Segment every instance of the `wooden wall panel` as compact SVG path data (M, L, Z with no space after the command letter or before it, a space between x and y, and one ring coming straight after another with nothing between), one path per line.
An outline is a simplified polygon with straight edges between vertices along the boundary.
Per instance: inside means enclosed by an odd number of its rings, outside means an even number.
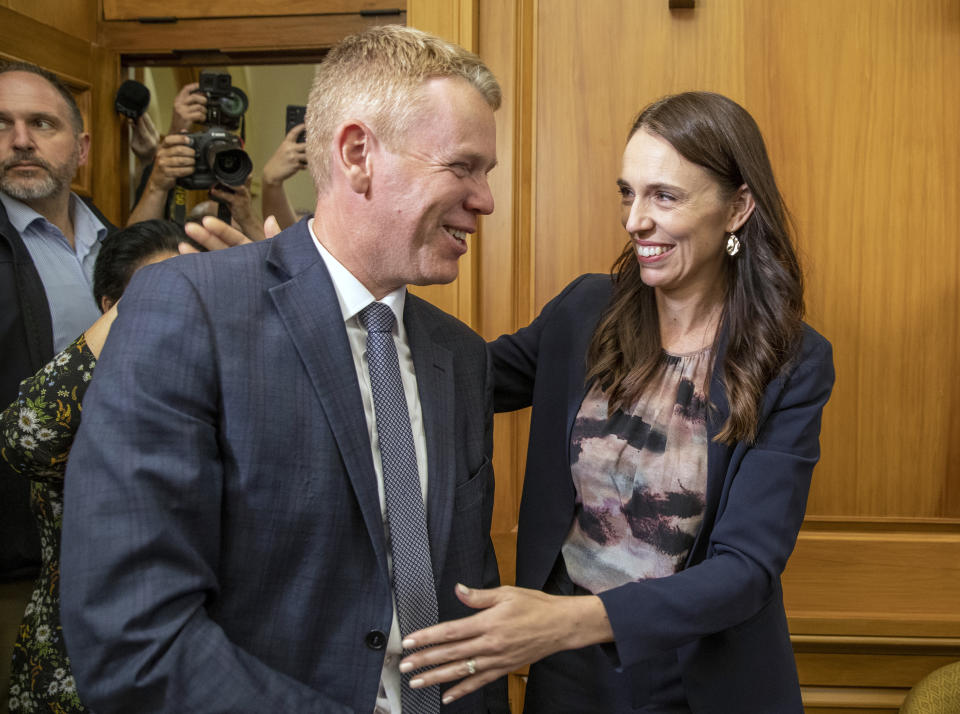
M515 194L519 189L515 164L511 160L519 146L518 139L523 133L521 113L524 63L520 59L523 28L514 3L507 0L482 3L478 20L478 27L498 27L498 32L481 34L478 51L499 80L503 96L500 110L496 113L498 158L501 163L488 177L495 204L495 212L482 220L482 232L471 246L478 264L477 319L475 327L486 339L493 339L503 333L513 331L521 318L517 313L517 276L523 272L523 264L517 258L517 247L528 243L520 237L525 235L516 224L517 209L524 201ZM516 526L522 480L522 414L502 414L495 417L494 469L496 476L495 509L492 531L503 584L512 584L515 580Z
M800 244L807 262L809 319L834 342L838 381L825 421L822 462L814 481L810 505L812 514L881 517L960 517L958 474L960 467L960 380L954 378L960 368L960 290L957 278L960 250L955 231L960 222L960 132L960 96L956 90L960 60L960 5L953 0L828 2L821 0L804 3L755 3L744 17L752 42L747 65L770 68L763 72L747 72L747 97L769 139L772 158L800 229Z
M842 522L808 517L783 577L785 600L793 633L814 634L882 636L918 636L960 639L960 524L911 521L889 522Z
M90 43L95 40L98 8L98 0L71 0L67 2L60 0L7 0L4 4L12 10L71 36ZM5 45L7 40L13 34L5 27L3 40Z

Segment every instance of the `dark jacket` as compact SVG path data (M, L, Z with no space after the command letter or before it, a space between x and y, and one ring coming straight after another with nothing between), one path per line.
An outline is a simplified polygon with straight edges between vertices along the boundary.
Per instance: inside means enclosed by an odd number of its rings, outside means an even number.
M9 220L4 207L0 202L0 409L4 408L16 398L20 381L36 372L54 356L52 318L43 285L24 242ZM39 541L28 503L30 483L10 472L0 459L0 501L2 512L0 519L0 581L33 577L39 564ZM89 201L85 201L99 220L112 232L115 228Z
M712 441L730 412L719 371L714 369L709 394L716 409L709 414L707 503L701 527L683 570L671 576L629 583L600 594L615 634L615 643L606 649L614 665L628 667L665 653L676 652L689 705L694 712L802 714L799 686L781 593L780 576L795 543L804 513L813 468L819 457L820 419L834 381L831 346L806 325L797 356L767 387L763 399L756 442L728 446ZM610 276L590 275L579 278L548 304L531 326L491 343L495 380L495 407L499 412L534 405L518 534L517 586L542 589L574 519L575 492L570 473L570 431L586 392L585 357L593 331L611 296ZM721 366L726 336L721 333L716 364ZM528 712L540 710L528 700Z

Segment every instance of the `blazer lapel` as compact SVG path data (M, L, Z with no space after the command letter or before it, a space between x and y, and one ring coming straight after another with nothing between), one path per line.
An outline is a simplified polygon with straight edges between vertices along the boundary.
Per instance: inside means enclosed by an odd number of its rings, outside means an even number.
M450 350L434 342L429 326L424 318L420 299L408 293L405 304L404 321L415 369L421 406L427 449L428 474L427 515L432 564L436 583L440 582L452 520L457 476L454 457L455 435L454 397L455 393L453 356Z
M273 302L302 361L337 443L378 559L386 570L386 547L376 479L360 391L345 327L333 284L305 223L301 222L275 238L266 261L278 271L279 284L269 290Z

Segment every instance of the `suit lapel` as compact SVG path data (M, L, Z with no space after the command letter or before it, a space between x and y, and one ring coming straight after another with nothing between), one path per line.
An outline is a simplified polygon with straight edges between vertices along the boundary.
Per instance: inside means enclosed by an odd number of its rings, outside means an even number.
M282 321L303 363L337 443L378 559L386 570L386 547L376 479L360 391L345 327L333 284L305 223L301 222L274 239L266 260L277 271L280 282L269 291Z
M434 342L429 326L423 314L423 303L415 296L408 294L405 302L404 321L416 374L426 440L428 471L427 515L432 564L436 583L440 581L452 520L456 482L454 451L455 445L455 425L454 402L455 389L453 357L450 350Z

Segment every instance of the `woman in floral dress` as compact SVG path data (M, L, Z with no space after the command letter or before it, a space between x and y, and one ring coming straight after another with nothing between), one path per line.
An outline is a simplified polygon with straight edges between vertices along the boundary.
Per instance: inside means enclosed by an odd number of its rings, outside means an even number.
M18 398L0 415L0 453L14 472L31 480L31 506L40 531L42 567L22 621L12 657L9 708L11 713L34 712L74 713L86 711L78 697L62 635L59 612L59 558L66 462L81 418L84 395L116 311L115 305L134 272L142 266L177 255L178 242L188 240L180 227L171 222L156 220L136 224L105 238L94 271L94 295L105 314L35 375L21 382Z

